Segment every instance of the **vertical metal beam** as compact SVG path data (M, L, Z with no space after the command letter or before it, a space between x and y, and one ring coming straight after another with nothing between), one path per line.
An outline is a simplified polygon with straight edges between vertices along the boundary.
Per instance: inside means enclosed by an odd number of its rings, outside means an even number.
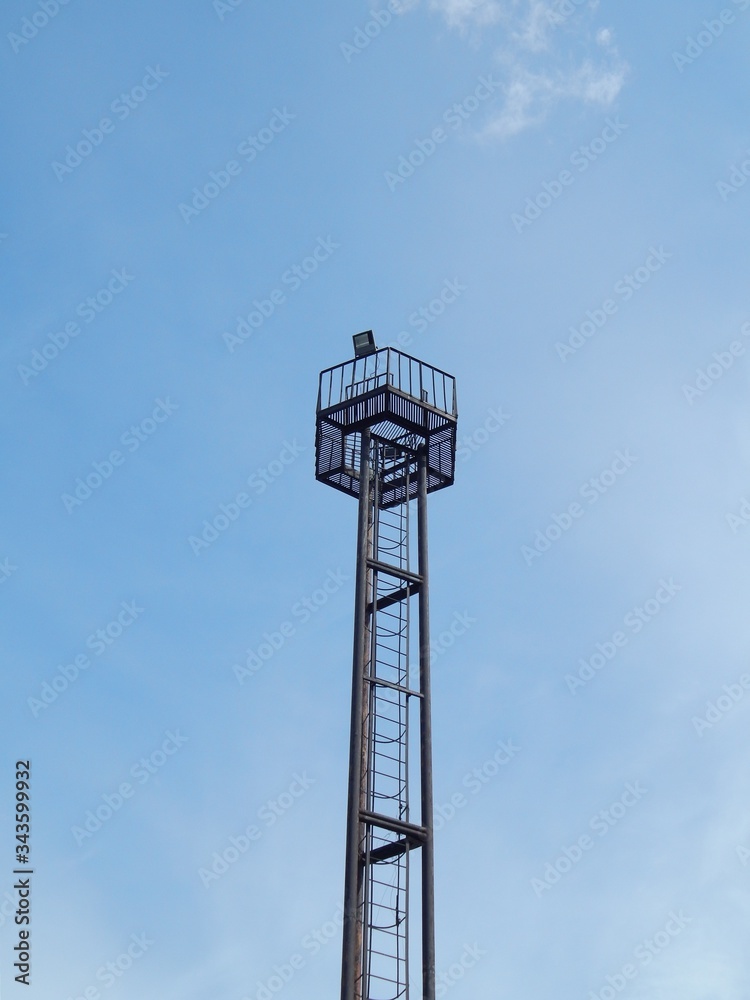
M361 903L363 891L360 862L362 773L364 688L364 673L367 654L366 627L368 571L367 563L371 538L370 455L370 432L367 428L361 435L358 530L355 594L355 607L351 717L344 897L341 1000L362 1000L357 994L357 985L362 982L362 920Z
M421 700L420 721L421 771L421 823L428 833L422 848L422 946L423 1000L435 1000L435 956L434 889L433 808L431 703L429 604L427 513L427 486L428 446L419 448L418 462L418 571L421 577L419 597L419 661Z

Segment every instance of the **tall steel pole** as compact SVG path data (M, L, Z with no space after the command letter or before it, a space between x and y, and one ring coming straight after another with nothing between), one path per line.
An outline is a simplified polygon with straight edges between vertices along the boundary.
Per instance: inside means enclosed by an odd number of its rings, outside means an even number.
M361 1000L361 993L358 988L362 981L361 956L362 952L362 914L361 909L363 888L360 862L361 840L361 811L364 807L362 800L364 782L363 765L363 712L365 708L364 689L365 660L368 653L366 618L368 579L368 563L371 541L371 434L366 428L361 437L357 550L353 663L346 846L341 1000Z
M423 1000L435 1000L435 955L433 801L431 702L429 603L427 508L427 447L422 447L418 457L418 568L422 583L419 596L419 663L421 700L420 723L421 767L421 823L427 832L422 849L422 938Z

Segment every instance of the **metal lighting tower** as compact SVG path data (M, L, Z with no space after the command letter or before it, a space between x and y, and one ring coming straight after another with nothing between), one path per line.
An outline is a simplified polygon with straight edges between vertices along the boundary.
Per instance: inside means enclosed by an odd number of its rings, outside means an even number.
M410 960L422 962L422 1000L435 999L434 884L430 665L426 494L454 483L457 412L454 377L392 348L376 349L371 331L354 336L355 358L321 372L317 408L316 437L316 478L359 499L342 965L342 1000L403 1000L409 999ZM421 851L421 949L410 939L409 862L412 851Z

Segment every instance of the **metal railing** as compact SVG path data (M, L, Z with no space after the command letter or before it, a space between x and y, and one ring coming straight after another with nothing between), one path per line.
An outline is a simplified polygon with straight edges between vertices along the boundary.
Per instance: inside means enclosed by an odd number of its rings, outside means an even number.
M354 359L332 367L321 372L317 408L319 412L356 398L382 386L388 385L420 402L453 416L457 414L455 378L443 371L393 348L382 348L371 355Z

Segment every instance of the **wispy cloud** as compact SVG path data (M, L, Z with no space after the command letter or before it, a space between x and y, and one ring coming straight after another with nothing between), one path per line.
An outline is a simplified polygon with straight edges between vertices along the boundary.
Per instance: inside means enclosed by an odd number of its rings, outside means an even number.
M628 66L619 54L611 28L591 24L599 5L597 0L583 4L563 3L559 0L429 0L430 9L440 12L449 27L465 34L469 30L496 45L495 57L505 75L501 106L490 117L482 132L482 136L506 139L543 122L557 105L566 100L605 107L611 106L624 87ZM571 45L574 60L571 66Z
M466 29L470 24L481 25L490 25L498 22L507 16L507 4L492 0L430 0L430 8L439 11L444 15L449 26L453 28Z
M515 38L521 46L535 52L546 50L549 46L549 39L554 26L552 21L550 4L545 0L529 0L527 9L518 26L515 30Z
M505 139L541 122L551 101L555 88L553 81L545 75L530 73L518 65L504 90L504 106L487 125L484 131L485 135Z
M507 139L530 127L537 125L544 121L553 107L564 100L577 100L586 104L596 104L606 108L612 104L622 89L626 73L626 67L596 67L591 60L585 60L577 69L566 73L532 72L517 60L508 70L508 80L504 89L504 105L485 126L484 135Z

